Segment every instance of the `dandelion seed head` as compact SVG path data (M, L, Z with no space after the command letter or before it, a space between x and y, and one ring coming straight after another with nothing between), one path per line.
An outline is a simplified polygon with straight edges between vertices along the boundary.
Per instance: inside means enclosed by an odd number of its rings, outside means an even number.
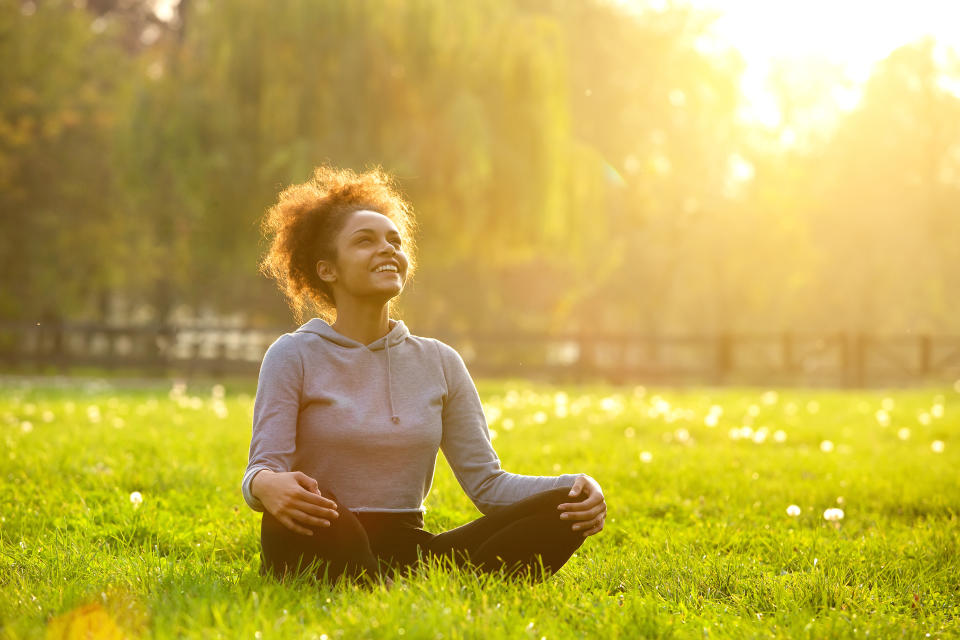
M501 426L503 429L508 431L514 428L515 424L514 420L511 418L504 418L501 423Z
M945 445L944 441L940 440L934 440L931 444L931 450L935 453L941 453L945 450Z
M644 463L650 463L653 458L652 453L648 451L642 451L639 455L640 461Z
M23 433L28 433L32 432L33 428L33 424L29 421L22 421L20 424L20 428Z
M762 403L766 405L773 405L777 403L779 397L777 392L772 390L764 392L761 398Z
M806 408L807 412L811 414L817 414L820 409L820 404L817 400L812 400L807 403Z
M142 494L138 491L135 491L130 494L129 499L132 504L134 508L138 508L142 504L143 500Z
M875 412L875 418L879 425L883 427L889 426L890 422L890 417L888 411L881 409Z
M840 505L841 505L845 504L845 498L842 496L838 496L836 499L837 504Z
M921 425L928 426L931 422L931 415L927 412L923 411L919 412L917 417L918 421Z
M44 422L49 423L51 422L56 418L53 412L49 410L44 410L41 415L41 418Z
M753 417L757 417L760 412L760 407L755 404L751 404L747 409L747 415Z
M835 447L833 442L829 440L823 440L819 446L821 451L827 453L832 452Z
M217 384L213 385L211 392L212 398L223 399L225 396L225 387L221 384Z
M674 435L678 441L683 442L688 442L690 439L690 434L688 430L684 428L681 428L676 430Z
M904 441L910 439L911 432L909 428L903 427L898 430L897 434L898 438Z
M773 433L773 438L775 442L781 443L785 442L787 438L787 434L784 430L778 429Z
M636 433L634 428L630 427L629 427L624 430L624 436L627 438L634 438Z
M881 405L882 409L889 412L893 410L895 406L895 402L893 398L889 397L882 398Z
M829 508L824 511L823 515L824 519L830 522L837 522L843 519L845 514L843 510L839 508Z
M709 413L704 419L705 426L712 428L716 427L719 421L719 415L714 413Z
M787 515L793 517L797 517L801 515L802 510L798 505L792 504L787 507L786 511Z
M933 417L939 419L944 416L944 406L941 404L934 404L931 408L930 412Z

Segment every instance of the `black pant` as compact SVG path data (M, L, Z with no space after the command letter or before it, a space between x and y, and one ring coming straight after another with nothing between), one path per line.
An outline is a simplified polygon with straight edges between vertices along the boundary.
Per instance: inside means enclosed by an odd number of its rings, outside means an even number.
M432 534L423 529L422 513L353 512L343 509L329 527L312 527L313 536L298 534L288 529L268 512L264 513L261 530L262 559L261 572L281 577L290 572L297 573L312 567L318 577L337 578L344 574L352 579L362 575L373 577L391 569L402 569L416 565L419 556L435 556L451 558L458 566L469 566L485 572L504 570L511 575L534 580L543 579L560 568L583 542L582 532L570 530L573 522L559 519L558 504L584 499L582 495L570 499L568 487L539 493L511 505L503 507L472 522L440 534ZM322 494L338 502L331 493L321 490Z

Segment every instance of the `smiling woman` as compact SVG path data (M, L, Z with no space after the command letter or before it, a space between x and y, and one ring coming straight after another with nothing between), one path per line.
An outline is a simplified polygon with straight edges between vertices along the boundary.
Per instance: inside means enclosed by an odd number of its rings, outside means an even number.
M242 482L243 497L254 510L264 512L261 528L261 571L279 576L309 568L319 576L384 576L387 570L413 567L422 556L446 557L463 566L540 580L561 567L588 536L602 531L607 510L600 485L587 475L529 476L504 472L494 451L478 393L458 352L438 340L411 335L402 321L389 318L390 301L400 294L414 267L412 213L387 176L377 169L363 174L321 166L310 181L284 190L263 223L272 244L260 267L279 282L300 322L304 311L312 307L319 315L273 343L263 358L256 397L249 460ZM441 449L465 492L484 516L453 530L435 534L423 530L423 502L431 486L437 455Z

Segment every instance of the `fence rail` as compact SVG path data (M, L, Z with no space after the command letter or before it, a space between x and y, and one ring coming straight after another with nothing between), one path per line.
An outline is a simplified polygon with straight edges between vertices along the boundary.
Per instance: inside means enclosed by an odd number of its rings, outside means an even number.
M516 376L567 382L602 380L620 383L647 382L674 384L762 384L859 387L941 381L951 383L960 378L960 335L882 335L862 333L757 333L704 335L598 334L569 333L548 335L525 332L432 334L458 349L474 375ZM8 369L41 371L54 368L63 372L76 367L143 370L152 373L255 375L267 346L288 329L154 326L112 326L86 323L34 324L0 323L0 364Z

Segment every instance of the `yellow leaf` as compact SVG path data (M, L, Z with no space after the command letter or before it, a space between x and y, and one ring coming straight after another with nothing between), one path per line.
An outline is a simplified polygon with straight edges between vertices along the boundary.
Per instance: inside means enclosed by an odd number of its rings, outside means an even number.
M47 627L46 640L123 640L125 636L110 616L98 603L84 605L51 620Z

